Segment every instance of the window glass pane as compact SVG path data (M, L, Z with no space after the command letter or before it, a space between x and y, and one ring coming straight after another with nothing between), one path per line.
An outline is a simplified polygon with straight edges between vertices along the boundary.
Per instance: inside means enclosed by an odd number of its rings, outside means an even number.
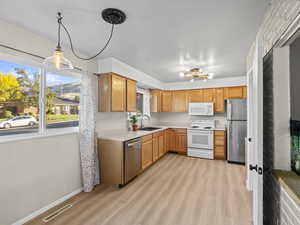
M79 123L79 112L80 90L80 79L63 75L60 75L48 73L46 81L47 83L45 92L46 98L46 117L47 129L53 129L71 127L78 127Z
M136 96L137 98L137 113L143 114L143 94L139 93L138 92Z
M39 132L38 131L39 113L39 96L40 74L40 69L38 68L6 61L0 60L0 136Z

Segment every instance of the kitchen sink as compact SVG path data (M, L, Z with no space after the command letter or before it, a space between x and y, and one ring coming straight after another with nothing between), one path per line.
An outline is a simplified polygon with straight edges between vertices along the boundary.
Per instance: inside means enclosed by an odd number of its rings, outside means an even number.
M146 131L152 131L157 130L162 128L152 127L142 127L144 128L140 128L139 130Z

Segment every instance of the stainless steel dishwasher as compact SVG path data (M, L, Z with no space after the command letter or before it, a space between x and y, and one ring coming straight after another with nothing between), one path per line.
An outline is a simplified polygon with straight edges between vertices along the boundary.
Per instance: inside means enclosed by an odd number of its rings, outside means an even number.
M125 157L124 164L124 178L125 184L129 182L132 179L139 174L142 168L141 161L141 149L142 145L141 138L135 138L137 139L130 140L126 142L125 141L124 156Z

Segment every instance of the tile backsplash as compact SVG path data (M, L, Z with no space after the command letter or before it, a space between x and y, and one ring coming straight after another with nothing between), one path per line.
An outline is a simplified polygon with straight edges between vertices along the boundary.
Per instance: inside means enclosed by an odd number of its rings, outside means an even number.
M143 125L166 125L173 126L171 125L178 126L189 126L193 120L205 119L209 119L214 118L216 121L216 127L224 127L226 124L226 113L217 113L214 117L200 116L191 116L186 113L171 113L163 112L161 113L151 113L151 120L144 120ZM127 112L98 112L97 115L96 131L99 133L107 130L122 129L127 130L129 125L128 121Z
M162 125L167 124L172 125L172 124L176 125L189 126L191 122L195 120L206 119L212 119L212 118L216 120L216 126L218 127L222 127L226 126L226 114L224 113L216 113L213 117L205 116L192 116L187 113L178 113L170 112L172 113L163 112L161 113L151 113L151 121L152 119Z

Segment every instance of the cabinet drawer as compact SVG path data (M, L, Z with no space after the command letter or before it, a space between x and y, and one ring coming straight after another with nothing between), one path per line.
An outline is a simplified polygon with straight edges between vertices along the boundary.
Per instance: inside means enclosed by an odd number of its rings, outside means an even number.
M225 145L225 137L223 136L215 136L215 145L220 146L220 145L223 146Z
M224 160L226 159L226 155L225 148L224 146L215 146L214 149L214 158L216 159L220 159Z
M225 131L219 130L215 130L214 133L215 136L225 136Z
M173 128L172 130L176 133L180 133L185 134L187 133L187 129L183 128Z
M220 153L224 154L225 150L225 147L223 146L215 146L214 149L215 154L216 153Z
M142 141L145 142L152 140L152 134L148 134L150 135L146 135L142 137Z
M153 134L153 138L156 137L162 136L164 134L163 131L159 131L161 132L157 132Z

